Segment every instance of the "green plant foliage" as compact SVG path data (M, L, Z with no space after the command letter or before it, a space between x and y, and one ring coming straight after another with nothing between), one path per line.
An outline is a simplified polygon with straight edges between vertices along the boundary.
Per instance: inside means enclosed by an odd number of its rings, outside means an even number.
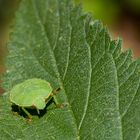
M131 51L121 52L121 40L112 41L107 31L100 22L94 20L88 15L83 12L80 7L75 7L71 0L23 0L17 13L16 18L15 26L11 35L11 40L8 46L9 52L7 59L7 67L8 69L4 79L4 88L8 91L15 85L27 79L36 77L47 80L52 85L53 89L63 86L61 93L57 96L57 100L61 103L65 102L69 103L69 106L64 108L48 110L46 114L41 118L34 117L31 123L27 123L26 119L21 116L12 114L11 107L8 94L4 96L0 97L0 139L5 140L19 139L28 140L32 139L43 140L73 140L77 139L84 140L136 140L140 139L140 87L139 60L133 61L131 57Z
M92 13L94 16L94 18L101 19L104 23L108 23L108 24L112 23L116 23L116 19L117 20L119 15L121 11L121 8L119 4L121 4L116 0L74 0L78 3L79 3L83 4L83 8L88 11Z

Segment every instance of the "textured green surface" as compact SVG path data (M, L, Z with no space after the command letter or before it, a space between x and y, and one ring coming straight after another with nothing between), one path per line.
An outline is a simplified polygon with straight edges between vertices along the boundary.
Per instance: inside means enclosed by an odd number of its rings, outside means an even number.
M136 140L140 139L140 81L139 66L140 62L136 61L132 61L131 55L131 51L121 52L121 40L113 41L111 40L106 30L100 22L92 20L90 16L83 13L80 7L75 7L70 0L23 0L20 9L17 14L16 18L15 27L12 34L11 41L8 46L9 50L9 55L7 61L7 65L8 69L4 79L5 83L5 89L10 90L12 86L27 79L35 77L45 79L51 84L53 89L63 86L63 89L57 97L58 102L67 102L71 105L62 109L57 109L49 110L42 118L38 119L35 117L29 125L23 117L12 115L11 108L7 95L0 98L0 139L5 140L19 139L28 140L32 139L41 140L74 140L78 139L83 140Z
M14 86L10 92L10 101L15 104L22 107L29 107L34 106L38 109L44 109L46 105L45 101L50 97L52 92L52 88L50 84L46 81L41 79L32 78Z

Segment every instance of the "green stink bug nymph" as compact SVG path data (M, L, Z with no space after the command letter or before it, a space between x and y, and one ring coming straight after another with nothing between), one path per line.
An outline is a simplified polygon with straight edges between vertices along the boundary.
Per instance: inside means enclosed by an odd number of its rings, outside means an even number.
M55 93L52 88L49 82L46 81L41 79L33 78L34 79L30 79L26 80L23 82L14 86L10 92L10 101L14 104L22 108L22 110L26 113L29 118L32 118L31 114L24 108L29 108L34 107L38 110L37 111L44 109L46 105L53 97ZM54 99L55 104L58 104L55 98Z

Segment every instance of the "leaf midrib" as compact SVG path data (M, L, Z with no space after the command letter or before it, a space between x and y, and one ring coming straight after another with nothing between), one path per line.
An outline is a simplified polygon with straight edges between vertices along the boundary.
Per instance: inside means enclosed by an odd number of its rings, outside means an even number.
M115 74L117 81L117 86L116 84L117 88L117 94L118 92L117 97L117 104L118 108L117 106L118 110L120 123L120 128L121 126L120 131L121 135L120 133L121 136L119 137L123 140L123 134L122 129L123 131L122 120L121 115L119 109L120 111L120 105L119 98L120 100L119 95L119 90L120 90L118 77L118 73L116 65L115 60L113 56L113 54L111 54L113 61L113 62L115 66L115 73L117 74ZM117 48L117 47L116 46L116 48Z

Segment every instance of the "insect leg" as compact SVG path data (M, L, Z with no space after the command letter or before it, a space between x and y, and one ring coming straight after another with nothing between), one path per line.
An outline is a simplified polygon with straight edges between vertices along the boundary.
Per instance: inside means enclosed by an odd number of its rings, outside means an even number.
M32 115L23 107L21 107L22 109L30 119L32 119Z
M54 90L53 90L52 94L55 95L59 93L62 88L60 87L58 88Z
M40 114L40 113L39 109L36 109L38 114L39 116Z

